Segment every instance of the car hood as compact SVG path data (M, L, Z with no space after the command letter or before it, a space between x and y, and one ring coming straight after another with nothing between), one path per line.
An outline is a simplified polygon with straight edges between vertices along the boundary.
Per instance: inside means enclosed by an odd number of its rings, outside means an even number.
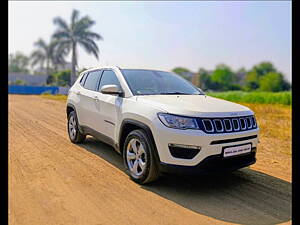
M253 112L248 108L239 104L216 98L205 95L146 95L142 96L138 96L137 101L143 104L150 105L168 113L173 114L183 115L190 116L208 116L206 117L215 116L224 116L240 116L253 114Z

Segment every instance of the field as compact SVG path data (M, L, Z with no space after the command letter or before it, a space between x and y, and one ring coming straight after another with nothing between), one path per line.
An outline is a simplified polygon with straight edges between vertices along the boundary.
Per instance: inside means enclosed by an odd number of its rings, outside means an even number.
M290 93L289 91L283 92L279 92L275 93L271 92L253 92L233 91L230 91L226 92L212 92L206 93L209 95L215 97L224 99L230 101L238 102L251 103L272 104L276 104L291 105L292 101L291 91Z
M78 145L71 144L68 138L66 129L65 96L31 96L9 95L9 224L144 224L205 224L291 224L291 106L281 105L243 103L256 113L258 123L261 129L257 157L257 163L252 166L224 176L200 176L194 177L172 176L164 176L156 182L150 185L142 186L133 183L124 172L122 159L112 148L92 138L88 138L84 144Z

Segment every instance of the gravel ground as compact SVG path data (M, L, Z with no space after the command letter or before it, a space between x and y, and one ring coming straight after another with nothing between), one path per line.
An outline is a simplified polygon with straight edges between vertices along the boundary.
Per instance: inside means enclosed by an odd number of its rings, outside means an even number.
M121 156L110 147L90 137L82 145L74 145L68 139L66 126L65 103L36 96L9 95L9 224L27 225L40 224L128 224L132 225L151 224L155 225L166 224L190 225L195 224L277 224L282 223L291 224L291 194L290 171L285 171L286 176L278 169L270 169L269 165L260 163L258 168L254 165L251 169L246 168L227 175L217 176L196 176L192 177L176 176L164 176L154 183L144 186L138 185L131 181L124 172ZM281 165L279 160L277 168Z

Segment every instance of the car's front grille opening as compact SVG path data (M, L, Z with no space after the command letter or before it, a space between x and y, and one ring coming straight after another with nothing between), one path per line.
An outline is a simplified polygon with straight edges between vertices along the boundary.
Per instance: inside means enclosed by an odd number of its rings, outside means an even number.
M252 118L252 123L254 128L257 126L256 121L254 116L250 117Z
M223 132L224 131L222 121L219 119L214 119L213 121L217 132Z
M207 120L205 119L201 122L203 122L204 127L207 132L213 132L214 130L213 124L212 124L211 120Z
M247 117L246 119L247 123L247 127L248 129L252 128L252 121L250 117Z
M246 122L244 118L241 118L239 119L241 127L242 130L246 130L247 126L246 128Z
M228 119L224 119L224 124L226 132L227 131L232 131L232 125L230 120Z
M232 119L233 127L234 131L236 131L240 130L240 126L239 125L238 119Z

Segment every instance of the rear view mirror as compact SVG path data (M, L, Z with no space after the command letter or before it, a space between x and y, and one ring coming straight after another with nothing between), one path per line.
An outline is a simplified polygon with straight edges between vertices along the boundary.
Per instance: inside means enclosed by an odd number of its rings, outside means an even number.
M114 85L105 85L101 88L100 92L104 94L116 94L120 96L124 95L123 94L123 91L118 87L120 86Z

